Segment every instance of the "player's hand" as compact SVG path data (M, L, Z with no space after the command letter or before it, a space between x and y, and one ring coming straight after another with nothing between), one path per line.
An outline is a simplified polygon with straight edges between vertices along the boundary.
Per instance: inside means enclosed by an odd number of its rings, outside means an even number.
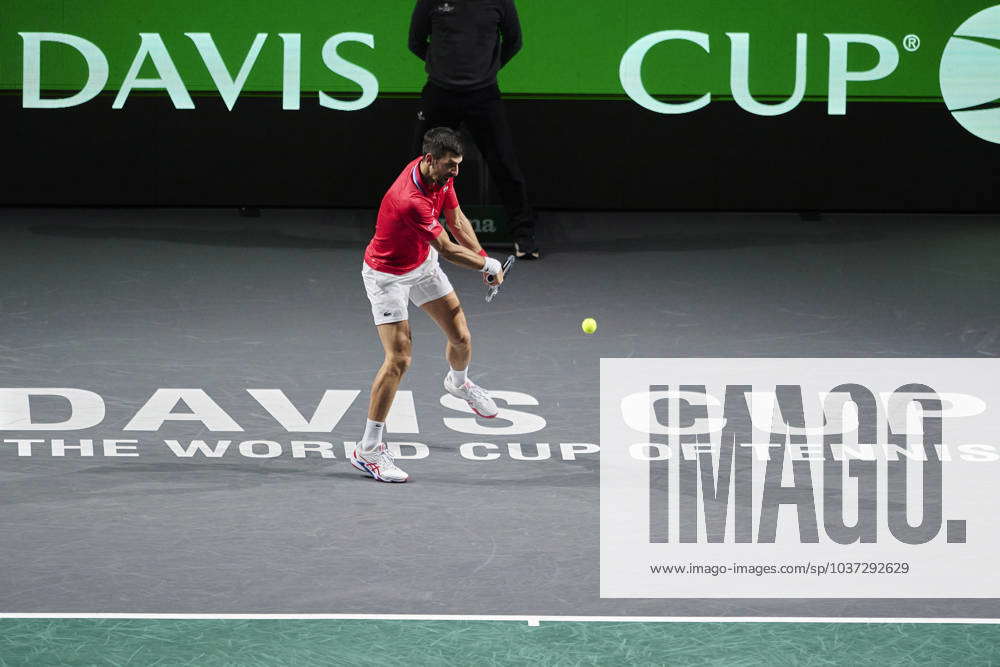
M488 274L484 274L483 279L485 284L492 286L498 286L503 283L504 275L502 268L494 277Z
M491 286L497 286L501 284L503 280L503 271L501 263L497 260L488 256L484 256L485 264L481 271L487 284Z

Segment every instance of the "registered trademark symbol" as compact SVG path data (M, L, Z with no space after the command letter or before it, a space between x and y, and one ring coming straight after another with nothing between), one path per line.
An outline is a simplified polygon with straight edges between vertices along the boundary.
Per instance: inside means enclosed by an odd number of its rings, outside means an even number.
M904 37L903 41L903 45L906 50L910 52L914 52L918 50L921 44L920 39L917 35L913 34L909 34Z

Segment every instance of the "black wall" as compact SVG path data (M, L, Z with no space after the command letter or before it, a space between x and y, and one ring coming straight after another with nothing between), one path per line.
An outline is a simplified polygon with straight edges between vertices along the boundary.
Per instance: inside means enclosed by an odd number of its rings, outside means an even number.
M958 125L941 103L849 103L847 116L827 116L825 103L804 103L787 115L770 118L753 116L730 102L714 102L698 112L670 117L652 113L628 101L506 101L522 164L537 207L570 209L1000 211L996 176L1000 146L974 137ZM175 110L165 96L131 96L124 111L111 110L112 94L104 94L81 106L63 110L24 110L19 95L0 95L7 172L0 198L1 205L76 205L374 207L409 155L417 100L381 99L361 112L336 112L305 99L300 111L281 111L279 97L243 97L231 113L217 96L196 97L196 110Z

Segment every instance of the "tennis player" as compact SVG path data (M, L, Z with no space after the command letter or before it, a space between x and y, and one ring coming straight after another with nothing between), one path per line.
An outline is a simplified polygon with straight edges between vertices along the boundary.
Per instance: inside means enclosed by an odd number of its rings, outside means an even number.
M382 482L405 482L410 477L396 465L382 437L386 418L403 375L410 365L412 341L408 318L408 300L425 310L447 337L446 357L451 369L444 379L445 391L466 401L479 416L493 419L499 410L488 392L468 379L468 368L472 353L471 336L458 297L438 262L439 256L459 266L481 271L489 284L500 284L503 280L502 264L482 250L471 224L460 209L453 182L464 154L459 134L452 129L441 127L429 130L424 137L422 156L411 161L392 184L381 202L374 236L365 250L362 276L385 357L371 388L369 411L364 433L351 458L352 465ZM458 243L453 243L438 220L442 210L448 227Z

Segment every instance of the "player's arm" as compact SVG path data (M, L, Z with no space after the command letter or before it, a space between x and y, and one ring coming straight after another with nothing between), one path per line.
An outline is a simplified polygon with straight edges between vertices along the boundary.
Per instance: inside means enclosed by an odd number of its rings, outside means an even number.
M499 261L487 256L483 256L471 249L453 242L442 230L430 243L437 250L441 257L459 266L480 271L493 283L500 284L503 280L503 271Z
M454 208L450 209L445 206L444 213L446 224L456 241L461 245L485 257L485 252L479 242L472 224L457 204Z

